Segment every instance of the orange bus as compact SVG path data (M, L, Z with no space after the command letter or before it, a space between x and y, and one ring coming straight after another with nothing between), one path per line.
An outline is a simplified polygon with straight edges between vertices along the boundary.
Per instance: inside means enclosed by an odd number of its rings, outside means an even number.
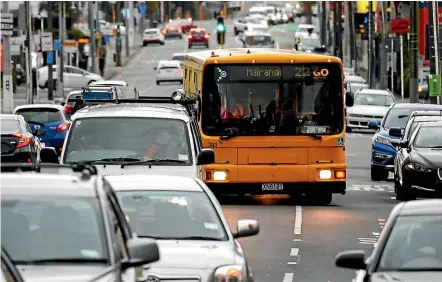
M346 194L345 123L344 102L348 107L353 105L353 95L349 92L344 100L343 67L341 60L337 57L302 53L294 51L273 49L257 49L235 48L237 49L208 50L186 54L184 65L184 89L188 95L199 96L199 124L204 147L215 149L216 163L205 166L202 177L215 194L288 194L294 196L304 195L319 204L330 204L333 193Z

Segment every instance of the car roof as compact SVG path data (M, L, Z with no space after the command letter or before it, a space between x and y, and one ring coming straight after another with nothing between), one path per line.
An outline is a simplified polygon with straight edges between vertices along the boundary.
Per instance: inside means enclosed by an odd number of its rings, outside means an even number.
M15 173L2 173L2 197L14 196L33 197L42 195L51 196L78 197L96 197L96 192L91 182L79 180L77 176L69 174L29 173L28 172L22 173L13 172Z
M180 104L167 103L163 104L156 103L148 104L128 104L121 103L123 104L112 104L91 106L83 108L76 112L71 118L72 121L79 118L98 117L153 117L171 119L178 119L187 122L190 118L184 106Z
M104 81L99 81L93 82L88 86L101 86L101 85L105 86L109 85L114 86L127 86L127 82L126 81L118 80L102 80Z
M390 91L386 90L374 89L364 88L359 91L358 90L358 94L363 94L380 95L393 95Z
M148 28L143 31L145 32L150 31L154 31L159 32L160 29L156 28Z
M173 52L172 57L179 56L184 56L187 54L185 53L174 53Z
M299 30L301 28L311 28L315 29L315 26L311 24L299 24L298 26Z
M199 27L197 28L192 28L191 27L190 32L200 32L198 31L206 32L206 29L204 28Z
M163 60L159 61L158 65L161 66L180 66L180 65L179 61L175 60Z
M392 106L395 108L406 109L425 110L442 110L442 105L429 104L413 103L396 103Z
M440 115L433 115L421 116L417 115L419 116L415 116L413 120L413 123L426 122L435 122L442 121L442 116Z
M440 215L442 212L442 199L431 199L427 200L423 200L403 202L401 207L398 213L399 216L425 215Z
M244 36L271 36L270 33L266 32L251 30L253 31L250 31L244 32Z
M15 112L19 110L26 109L45 108L48 108L57 109L61 111L63 111L63 106L55 104L29 104L25 105L18 106L14 109L14 113Z
M421 123L421 127L441 127L442 125L442 121L435 121L431 122Z
M442 116L442 109L440 110L423 110L413 111L410 116L411 117L425 117L438 116Z
M176 191L199 192L204 192L203 188L198 183L196 179L191 177L174 176L166 175L118 175L116 176L107 176L105 177L110 183L112 187L115 191L143 191L147 190Z

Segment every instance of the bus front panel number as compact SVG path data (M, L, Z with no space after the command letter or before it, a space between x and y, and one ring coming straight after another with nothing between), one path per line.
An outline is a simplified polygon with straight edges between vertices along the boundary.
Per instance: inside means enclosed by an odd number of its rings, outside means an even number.
M215 142L209 142L209 148L217 148L217 143Z

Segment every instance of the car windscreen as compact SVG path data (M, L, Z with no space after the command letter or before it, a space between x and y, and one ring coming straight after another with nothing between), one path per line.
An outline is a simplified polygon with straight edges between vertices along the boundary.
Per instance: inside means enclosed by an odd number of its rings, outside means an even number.
M356 95L354 102L355 105L359 105L380 106L389 106L394 103L394 101L392 97L388 95L381 95L364 93L360 93Z
M410 125L408 129L406 127L406 140L409 140L413 132L418 126L421 123L431 122L438 121L442 121L442 116L422 116L420 117L415 117L415 118Z
M0 129L2 134L7 134L17 132L21 131L20 130L20 124L18 120L14 119L1 119L0 121L1 125Z
M185 55L175 55L177 56L173 56L172 60L183 61L184 61L185 57Z
M202 111L202 130L206 135L217 136L223 136L227 133L240 135L292 135L315 134L335 134L341 132L343 128L342 72L339 64L331 63L320 63L322 64L244 65L210 65L206 67L203 76Z
M440 126L431 126L421 127L417 133L417 134L414 141L414 146L418 148L442 148L442 125L438 125Z
M394 226L388 238L385 246L382 252L379 265L376 272L417 271L440 271L442 268L442 244L439 243L442 236L442 217L439 215L411 215L409 216L401 216L396 219Z
M414 110L412 109L396 108L392 108L387 114L384 120L383 127L387 129L394 127L398 127L399 128L404 129L411 113Z
M69 136L65 146L65 153L62 160L67 163L86 161L94 161L102 159L129 158L142 160L159 159L169 159L178 161L177 165L190 165L192 161L191 154L191 150L186 123L182 120L174 119L139 117L96 117L90 118L75 119L69 131Z
M145 30L144 35L154 35L158 34L158 31L154 30L149 30L151 31L146 31Z
M21 109L15 112L17 113L15 114L22 115L27 122L32 121L42 123L44 123L42 124L65 120L64 119L63 115L60 110L53 108L24 108L26 109Z
M258 45L270 45L272 44L272 40L270 36L262 35L252 35L250 36L246 36L245 39L246 44L251 46Z
M66 259L79 260L95 260L101 263L106 263L108 259L107 244L104 233L104 221L101 215L99 201L95 198L70 198L41 196L37 199L20 197L2 197L1 204L1 234L2 244L8 251L13 261L19 264L31 263L38 260L61 260Z
M118 198L127 217L132 230L140 237L150 237L160 239L177 239L194 238L195 241L200 237L218 241L223 240L227 240L227 234L215 208L206 194L202 192L172 191L124 191L116 192Z

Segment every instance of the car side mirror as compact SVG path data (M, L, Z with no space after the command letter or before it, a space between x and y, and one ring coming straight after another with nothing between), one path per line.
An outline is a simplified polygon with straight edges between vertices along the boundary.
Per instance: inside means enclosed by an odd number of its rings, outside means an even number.
M368 127L369 129L373 129L375 130L379 129L379 125L378 121L374 120L370 120L368 123Z
M42 163L58 163L58 156L56 151L54 147L45 147L41 149L40 154L40 159Z
M403 148L408 148L409 146L409 142L406 140L404 140L400 142L400 147Z
M122 262L121 266L123 271L129 268L143 266L141 265L152 263L158 261L160 257L159 249L157 244L154 239L140 238L132 238L128 240L127 244L130 258Z
M59 103L61 104L59 105L64 106L65 104L65 102L63 101Z
M201 150L197 157L197 165L204 165L211 164L215 162L215 154L213 150L208 148L206 148Z
M365 257L365 252L361 250L355 250L353 251L347 251L339 253L336 257L335 261L335 265L339 267L350 269L360 270L366 268Z
M239 219L237 223L237 232L232 235L235 239L243 237L247 237L256 235L259 233L259 229L260 230L258 221L251 219Z
M395 137L402 137L402 130L400 128L392 127L394 128L390 128L389 131L389 135Z
M348 107L352 107L354 104L354 94L352 92L348 92L344 95L346 95L345 100L345 105Z
M33 131L33 135L38 137L43 136L46 132L43 128L39 127L41 128L38 128Z

